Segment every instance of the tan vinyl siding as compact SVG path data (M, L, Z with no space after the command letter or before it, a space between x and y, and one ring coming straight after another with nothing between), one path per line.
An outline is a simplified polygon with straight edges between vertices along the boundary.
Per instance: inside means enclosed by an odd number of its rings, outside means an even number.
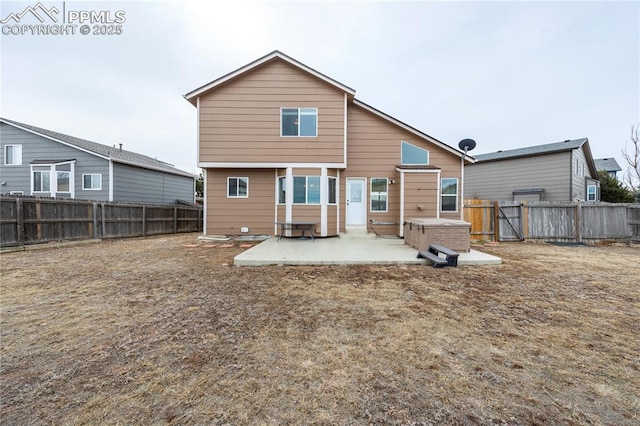
M340 201L344 206L345 200L345 177L367 177L367 197L369 201L371 178L388 178L396 181L388 186L388 212L372 212L368 209L367 218L382 222L400 222L400 176L395 167L401 165L401 142L404 141L429 151L429 165L441 168L442 177L460 178L460 158L434 144L415 135L355 105L349 105L348 112L347 168L342 174ZM426 209L420 217L436 217L437 191L436 173L423 173L412 175L409 179L417 179L424 183L419 186L430 189L412 197L420 197L420 201L412 199L414 212L416 204L423 204ZM376 229L385 229L385 225L376 225ZM341 220L341 229L346 225Z
M248 234L255 235L259 234L272 235L274 230L275 202L275 178L273 169L262 170L258 169L207 169L207 224L206 235L241 235L240 227L249 227ZM227 177L249 177L249 198L227 198Z
M277 162L342 163L344 159L344 93L322 81L276 59L216 89L200 98L200 135L199 162L231 162L252 163ZM318 137L280 137L280 108L306 108L318 108L317 127Z
M465 167L465 198L474 198L490 200L513 200L513 191L519 189L527 189L544 188L540 200L547 201L567 201L571 200L570 194L571 166L572 157L570 152L562 152L553 154L476 163Z
M338 235L339 231L337 225L338 205L329 205L327 209L327 236L333 236Z
M320 205L293 205L293 222L316 222L316 226L314 230L314 234L320 234L321 218L321 209Z
M437 217L438 197L438 175L435 173L405 173L405 218L433 218Z

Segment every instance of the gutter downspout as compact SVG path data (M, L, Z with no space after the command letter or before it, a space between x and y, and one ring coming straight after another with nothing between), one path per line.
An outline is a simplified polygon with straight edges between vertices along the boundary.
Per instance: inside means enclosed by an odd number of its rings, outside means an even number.
M111 158L109 160L109 190L108 201L112 202L113 200L114 202L114 189L113 174L114 176L113 169L113 162Z

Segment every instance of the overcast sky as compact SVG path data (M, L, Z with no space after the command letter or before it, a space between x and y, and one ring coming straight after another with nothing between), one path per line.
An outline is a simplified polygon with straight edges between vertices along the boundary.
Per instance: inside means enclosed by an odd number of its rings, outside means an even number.
M196 173L196 110L183 95L276 49L356 90L356 98L456 148L461 138L474 138L478 144L474 154L588 137L595 158L614 157L625 168L621 153L633 125L640 121L640 1L499 2L473 1L244 2L232 1L61 2L41 2L45 7L68 11L108 11L113 20L117 11L125 11L121 35L72 34L68 35L1 35L1 116L109 145L124 143L124 148L166 161L188 171ZM38 2L1 2L0 20ZM38 24L33 16L24 16L19 24Z

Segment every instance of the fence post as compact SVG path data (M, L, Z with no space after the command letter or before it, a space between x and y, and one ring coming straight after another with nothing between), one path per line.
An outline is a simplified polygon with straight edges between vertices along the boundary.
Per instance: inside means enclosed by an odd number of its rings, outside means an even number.
M36 240L41 242L42 238L42 229L41 204L39 199L36 199L35 203L36 215L37 222L36 227Z
M520 204L519 215L520 213L520 219L521 241L525 241L527 236L528 236L528 223L527 219L525 215L525 209L526 209L525 205L526 201L521 201Z
M93 238L98 238L98 215L97 217L98 203L93 201L92 205L92 209L93 229Z
M106 238L106 223L105 210L105 206L104 202L102 203L101 204L101 222L102 234L102 238Z
M146 206L143 205L142 208L142 236L145 237L146 235Z
M20 198L16 198L16 243L24 245L24 221L22 205L22 201Z
M575 233L576 241L580 243L582 240L581 224L582 222L582 205L580 202L576 202L575 209Z
M176 207L174 207L174 233L177 234L178 232L178 208Z
M494 241L498 243L500 237L499 232L500 225L499 218L499 205L498 201L494 201L494 218L493 216L494 224Z

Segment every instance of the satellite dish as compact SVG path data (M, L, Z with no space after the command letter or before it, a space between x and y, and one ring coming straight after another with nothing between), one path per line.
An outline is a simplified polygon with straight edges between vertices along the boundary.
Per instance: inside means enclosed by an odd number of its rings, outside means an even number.
M476 142L472 139L463 139L458 143L459 148L465 152L472 150L476 147Z

